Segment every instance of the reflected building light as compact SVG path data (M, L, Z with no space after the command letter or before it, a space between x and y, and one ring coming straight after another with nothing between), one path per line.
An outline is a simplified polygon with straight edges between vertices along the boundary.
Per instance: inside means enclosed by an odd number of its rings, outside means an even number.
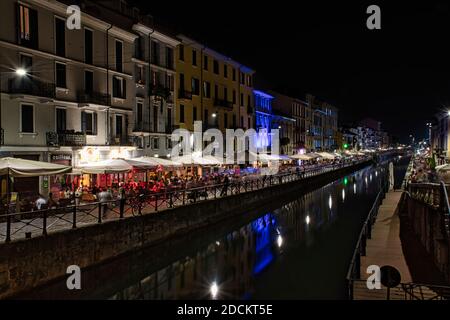
M368 179L369 178L365 177L365 182L367 186L368 183Z
M331 211L333 204L332 197L330 194L329 199L329 208Z
M370 176L370 182L372 182L372 173Z
M283 244L283 239L281 235L278 235L277 240L277 244L279 248L281 248Z
M218 241L216 241L216 245L219 246L220 246L220 242Z
M357 186L355 182L353 186L354 194L358 193L357 192Z
M346 197L345 189L343 189L342 192L342 200L345 201L345 195Z
M307 215L305 220L307 225L309 225L311 221L310 217L311 216Z
M213 282L210 288L211 297L215 300L218 294L219 288L216 282Z
M375 174L376 177L378 177L378 171L376 171Z

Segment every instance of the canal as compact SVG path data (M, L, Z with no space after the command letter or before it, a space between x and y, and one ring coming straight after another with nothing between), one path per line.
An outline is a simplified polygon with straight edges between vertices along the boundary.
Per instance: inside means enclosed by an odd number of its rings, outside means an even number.
M192 299L345 299L347 295L345 277L361 227L375 199L387 171L386 166L369 167L324 186L312 192L301 195L295 200L259 210L253 222L237 225L222 225L185 238L164 243L158 248L150 248L87 270L82 270L82 289L77 291L67 291L65 278L18 297L26 299ZM395 158L396 187L400 187L410 158Z

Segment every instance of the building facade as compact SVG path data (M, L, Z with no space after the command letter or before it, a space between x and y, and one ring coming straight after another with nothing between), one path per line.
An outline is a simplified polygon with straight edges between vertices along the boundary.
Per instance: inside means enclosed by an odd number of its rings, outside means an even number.
M308 120L310 127L308 128L309 132L311 147L311 151L332 151L339 149L336 140L338 129L338 109L334 106L312 95L308 94L306 100L310 108L308 111Z
M3 15L0 33L0 52L2 57L1 74L1 115L2 143L0 155L55 162L75 166L85 162L118 157L130 157L137 154L139 150L132 133L134 122L133 112L136 107L136 85L134 79L135 65L132 61L136 36L128 26L132 26L133 20L106 7L99 7L95 2L85 1L81 17L81 28L72 30L66 27L67 5L60 1L38 0L19 1L5 0L0 2L0 9ZM32 190L43 192L48 188L48 181L34 179ZM102 21L95 17L101 12Z
M202 121L204 130L215 128L223 132L227 129L234 129L241 128L245 130L254 127L253 81L254 71L231 59L183 35L179 35L180 43L176 51L177 88L178 92L176 106L177 110L175 120L177 125L192 132L194 128L194 121Z

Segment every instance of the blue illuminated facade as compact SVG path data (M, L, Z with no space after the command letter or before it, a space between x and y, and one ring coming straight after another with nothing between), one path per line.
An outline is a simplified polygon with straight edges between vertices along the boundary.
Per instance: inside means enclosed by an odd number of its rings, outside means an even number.
M259 133L257 141L257 149L270 149L272 143L270 134L272 126L273 118L273 114L272 105L274 97L262 91L254 90L254 96L256 116L256 129Z

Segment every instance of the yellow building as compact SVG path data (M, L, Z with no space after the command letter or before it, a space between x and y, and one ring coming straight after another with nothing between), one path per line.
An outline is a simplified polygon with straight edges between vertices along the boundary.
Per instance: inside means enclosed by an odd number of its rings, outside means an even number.
M177 82L178 90L175 122L181 127L190 131L194 130L194 121L202 121L204 130L211 128L217 128L224 132L228 128L239 128L246 129L254 127L253 80L254 71L223 55L195 41L184 36L179 36L181 43L177 48L176 59Z

